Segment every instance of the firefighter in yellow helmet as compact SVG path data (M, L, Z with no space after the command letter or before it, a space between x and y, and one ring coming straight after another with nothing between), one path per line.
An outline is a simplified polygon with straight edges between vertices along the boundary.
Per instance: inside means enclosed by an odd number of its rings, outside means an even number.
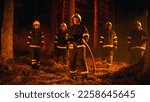
M41 49L44 45L45 44L44 39L44 37L43 33L40 28L40 22L36 20L33 22L33 27L29 34L28 35L28 42L27 43L29 47L31 50L31 55L32 57L31 62L32 68L37 69L40 67L40 63Z
M127 40L128 46L128 50L130 53L130 64L133 64L138 62L144 55L145 49L146 49L146 45L147 33L143 30L142 25L140 21L136 21L135 23L135 27L128 35L128 42Z
M88 69L86 61L86 47L83 41L83 39L86 41L90 40L89 39L89 34L87 29L82 23L81 25L81 20L82 20L80 15L76 13L76 14L73 15L72 18L73 25L69 27L68 31L69 37L68 44L69 42L69 60L70 68L71 78L75 80L77 77L77 72L79 68L81 71L82 79L85 79L86 80L88 76Z
M62 23L61 22L60 27L56 35L55 36L54 46L55 50L55 63L56 65L59 61L61 56L63 57L63 62L64 66L67 66L68 65L67 52L67 43L68 37L67 28L67 24L66 23Z
M102 59L104 66L106 66L108 68L112 65L113 57L115 48L116 50L117 48L117 36L115 32L112 28L112 23L111 22L107 22L105 25L105 29L100 35L100 41L99 41L101 49L102 49Z

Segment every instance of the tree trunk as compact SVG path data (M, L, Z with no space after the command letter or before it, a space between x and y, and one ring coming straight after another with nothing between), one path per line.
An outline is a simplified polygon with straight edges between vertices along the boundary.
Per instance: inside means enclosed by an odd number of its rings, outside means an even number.
M149 13L147 22L148 28L147 26L148 30L148 36L146 49L145 54L145 61L143 74L149 73L150 76L150 34L149 36L150 32L150 8L148 8L148 15Z
M97 0L94 0L94 42L93 40L94 44L94 48L96 48L97 42L97 32L98 34L97 30L97 26L98 20L97 21L98 13L97 15L98 11L98 8L97 10L98 4Z
M12 66L14 58L13 51L13 25L14 21L13 23L14 15L14 0L5 0L4 3L3 19L3 22L1 32L1 60L2 62L0 63L4 66L8 66L8 67Z
M62 22L64 22L65 16L65 4L66 0L63 0L62 3Z
M75 0L69 0L69 26L73 25L72 24L71 16L72 18L72 16L75 12Z

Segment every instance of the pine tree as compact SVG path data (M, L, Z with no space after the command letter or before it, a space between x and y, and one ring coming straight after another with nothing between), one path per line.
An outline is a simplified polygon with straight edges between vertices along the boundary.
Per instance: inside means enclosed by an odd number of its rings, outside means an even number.
M13 51L13 29L14 19L13 21L14 17L14 0L5 0L4 3L3 19L2 27L1 32L1 62L2 66L7 67L10 69L12 66L14 58Z

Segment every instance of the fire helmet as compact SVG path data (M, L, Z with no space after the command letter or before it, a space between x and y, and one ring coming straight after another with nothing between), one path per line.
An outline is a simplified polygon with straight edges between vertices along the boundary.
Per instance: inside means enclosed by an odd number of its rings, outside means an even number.
M35 25L39 25L40 27L40 22L37 20L36 19L33 23L33 27Z
M105 26L110 25L112 26L112 23L111 22L107 22L105 25Z
M61 23L60 27L65 26L67 29L67 24L65 23Z
M80 23L82 19L80 15L80 14L77 13L75 14L71 17L73 21L73 17L74 19L75 17L79 19Z

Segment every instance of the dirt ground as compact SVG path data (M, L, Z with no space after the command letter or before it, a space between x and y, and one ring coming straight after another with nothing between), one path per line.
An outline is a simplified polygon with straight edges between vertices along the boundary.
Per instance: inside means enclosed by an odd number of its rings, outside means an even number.
M0 84L5 85L120 85L124 84L128 85L133 84L138 84L137 79L137 74L135 75L136 72L134 68L132 71L132 68L128 68L128 64L119 62L121 63L114 62L112 66L110 68L106 68L103 66L102 65L100 60L98 59L96 59L96 68L97 66L95 73L92 72L92 63L90 58L87 59L88 64L90 73L89 74L87 79L86 80L82 80L80 72L80 69L79 71L77 75L78 75L76 80L74 80L70 79L70 77L69 68L64 66L61 62L57 64L54 64L54 60L52 59L46 58L42 59L40 69L32 69L32 67L30 65L30 58L28 57L23 56L15 58L15 63L12 69L13 70L1 70L0 73Z

